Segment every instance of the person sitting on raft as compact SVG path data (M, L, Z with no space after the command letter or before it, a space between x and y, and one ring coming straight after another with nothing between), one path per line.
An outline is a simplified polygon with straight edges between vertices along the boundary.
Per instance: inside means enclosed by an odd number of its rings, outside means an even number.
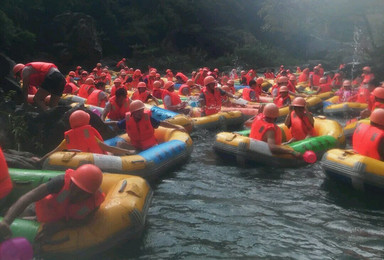
M384 161L384 109L378 108L373 111L370 117L370 124L359 124L354 132L352 140L353 150L362 155L370 157L379 160Z
M221 96L227 95L228 96L232 98L238 99L238 97L237 97L232 94L221 89L216 87L216 81L213 76L208 76L204 79L204 83L205 87L202 90L202 92L199 97L199 103L202 113L201 111L202 116L208 116L220 112L222 104L222 100Z
M139 100L143 102L144 103L146 103L151 99L155 102L158 107L159 103L158 101L147 89L145 82L139 82L137 86L137 91L134 92L131 97L132 100Z
M287 143L290 143L296 141L302 140L310 137L315 136L314 123L314 119L312 115L308 110L305 99L301 97L296 97L292 102L290 106L290 113L286 116L285 124L290 130L292 137Z
M345 80L344 79L342 88L341 88L336 92L334 94L339 96L339 103L348 102L348 101L355 93L352 89L352 85L350 80Z
M296 157L301 158L301 153L280 146L282 141L282 133L280 128L275 124L276 120L279 115L279 109L274 103L268 103L263 109L262 114L256 116L252 124L250 133L249 137L257 140L262 141L267 143L271 152L275 154L290 154Z
M371 112L378 108L380 108L384 109L384 87L377 87L371 92L370 102L368 102L368 108L364 110L360 113L360 117L362 118L366 118L370 116Z
M118 121L124 119L127 112L129 112L129 107L131 102L130 98L128 98L126 89L124 88L119 88L116 92L116 94L110 98L105 107L102 114L101 118L104 122L107 116L110 120Z
M289 106L291 102L291 99L288 93L288 88L285 86L281 86L279 89L279 95L275 98L274 103L275 103L277 107L281 108L282 107Z
M64 89L66 82L64 75L59 71L56 65L52 63L42 62L31 62L25 65L20 63L15 65L13 69L13 73L17 80L22 79L23 83L22 90L24 98L24 102L27 103L28 99L28 92L30 85L37 87L38 89L33 99L36 105L43 110L46 110L57 106ZM48 106L45 103L45 99L48 95L52 95L51 96Z
M319 80L320 85L316 87L317 86L313 87L313 90L316 91L316 94L324 93L332 91L332 90L331 86L329 82L327 82L327 78L325 77L320 78L320 82Z
M84 98L88 98L88 96L94 91L96 87L95 86L95 82L93 78L87 78L84 83L84 84L81 85L78 91L78 96Z
M261 84L259 85L256 83L258 82L253 79L249 81L249 88L245 88L243 89L243 93L242 95L244 100L250 101L253 102L259 102L259 97L261 93ZM262 79L260 80L264 80L262 78L258 78L257 80Z
M96 83L96 89L92 91L89 95L87 99L86 104L104 108L108 99L108 95L105 91L105 83L101 82L97 82L99 83Z
M188 79L185 84L182 84L179 89L178 94L179 92L179 95L188 96L192 95L191 94L192 89L199 89L199 87L198 86L194 84L193 80L189 79Z
M10 177L7 164L3 153L1 147L0 148L0 210L2 210L2 206L6 203L7 196L11 191L13 187L11 178Z
M165 109L184 114L189 115L191 111L189 108L186 108L187 103L181 101L180 97L176 91L175 93L174 86L174 82L168 81L169 82L165 83L164 89L162 93L162 98L164 106Z
M11 238L12 234L10 227L14 220L24 212L24 215L35 215L39 223L44 223L43 227L35 238L35 242L47 242L56 233L66 228L71 228L85 224L93 216L105 199L105 194L100 191L100 187L103 179L103 175L101 171L96 165L86 164L79 167L75 170L69 169L63 175L59 175L44 183L20 197L9 209L0 223L0 240Z
M118 128L125 129L130 139L130 144L123 142L119 142L117 146L127 149L132 150L136 153L150 148L157 145L157 141L154 135L154 129L159 127L159 126L176 129L180 131L185 132L184 127L177 125L172 124L165 121L159 121L153 117L150 110L146 110L143 102L139 100L133 100L130 105L130 112L127 113L125 119L118 122L117 123Z
M69 120L70 125L72 129L65 132L64 135L64 140L53 150L45 155L40 159L37 160L37 162L41 162L52 154L58 151L66 150L70 149L79 150L82 152L94 153L99 154L106 154L109 152L117 155L121 155L132 154L132 151L130 151L116 147L112 147L105 144L99 132L89 124L90 120L90 115L86 112L82 110L76 110L70 115Z

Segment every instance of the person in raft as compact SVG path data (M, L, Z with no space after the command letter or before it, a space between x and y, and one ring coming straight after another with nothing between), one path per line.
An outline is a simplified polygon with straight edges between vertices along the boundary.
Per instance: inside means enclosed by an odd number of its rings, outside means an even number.
M187 104L187 102L182 102L178 93L175 91L174 86L174 82L168 81L169 82L165 83L164 89L162 93L162 98L164 106L165 109L179 113L185 114L186 115L190 115L192 109L186 108Z
M40 159L36 159L37 162L41 162L52 154L58 151L66 150L71 149L78 150L82 152L94 153L99 154L107 154L107 152L117 155L121 155L132 154L134 151L129 151L121 148L108 146L103 141L103 139L98 131L89 124L90 120L90 115L86 112L82 110L76 110L70 115L69 120L70 125L72 129L69 130L64 133L64 140L53 150L45 155Z
M287 143L290 143L296 141L303 140L310 137L315 136L314 123L314 119L312 115L307 108L305 99L301 97L296 97L292 102L290 106L290 112L287 116L285 121L285 125L290 129L292 137Z
M127 96L127 92L125 88L119 88L115 93L115 95L110 98L103 111L101 118L104 122L107 116L110 120L118 121L124 119L127 112L129 112L129 108L131 101L129 97Z
M64 174L56 176L47 182L42 184L20 197L9 209L0 223L0 240L11 238L12 234L10 227L14 220L21 215L36 216L38 222L44 223L43 227L37 235L35 239L36 242L48 242L51 236L64 229L83 225L93 216L105 199L105 195L99 190L103 179L102 171L96 165L85 164L75 170L69 169Z
M6 201L7 196L11 191L13 187L11 179L9 173L7 164L3 153L1 147L0 148L0 210L1 212L2 208Z
M290 154L297 158L301 158L301 154L293 150L288 149L281 146L282 138L282 133L280 128L275 124L276 120L279 115L279 109L274 103L268 103L263 109L262 114L256 116L252 124L250 133L249 137L257 140L262 141L267 143L271 152L275 154Z
M384 161L384 109L378 108L373 111L370 116L370 124L359 124L354 132L352 140L353 149L359 154L373 158L379 160Z
M213 76L207 76L204 80L204 86L205 86L202 90L202 92L199 97L199 101L202 113L202 116L208 116L220 112L222 103L222 97L220 96L224 96L226 95L232 98L238 99L238 97L232 94L221 89L216 87L216 81Z
M160 126L168 128L173 128L183 132L186 130L181 126L172 124L165 121L159 121L153 117L150 110L146 110L143 102L139 100L133 100L130 105L130 112L127 113L125 119L118 122L117 123L118 128L125 129L130 139L130 145L126 142L119 142L117 146L127 149L132 150L136 153L150 148L157 145L157 141L154 135L154 129Z
M64 89L66 82L64 75L59 71L56 65L52 63L42 62L31 62L24 65L20 63L15 65L13 69L13 73L17 80L22 79L23 83L22 89L24 97L25 103L27 103L28 91L30 85L38 87L38 90L33 98L34 102L37 106L43 110L47 110L57 106ZM45 99L48 95L52 95L51 96L48 106L45 103Z

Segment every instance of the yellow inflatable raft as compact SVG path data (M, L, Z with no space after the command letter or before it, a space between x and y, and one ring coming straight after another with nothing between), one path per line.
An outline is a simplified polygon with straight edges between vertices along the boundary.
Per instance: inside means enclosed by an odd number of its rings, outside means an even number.
M225 158L235 158L238 164L243 165L247 163L259 165L259 164L277 167L295 167L305 165L304 161L298 160L290 155L276 155L271 152L267 143L253 139L238 133L222 132L216 135L216 139L214 145L214 149L217 153ZM326 150L337 147L343 147L345 144L345 139L341 125L335 121L317 117L314 126L318 135L319 136L310 138L297 142L293 143L288 146L283 146L289 149L293 149L301 153L307 150L312 150L320 157ZM282 141L285 142L291 139L290 130L283 124L278 125L282 131ZM249 134L249 129L247 133Z
M76 169L78 166L89 163L97 166L103 171L114 173L120 173L140 176L148 180L152 180L157 178L162 174L166 173L175 166L185 163L189 157L192 151L192 140L188 134L174 129L160 127L155 130L155 136L159 144L135 155L119 156L69 151L57 152L48 157L44 162L43 169L52 170L64 170L69 168ZM119 141L126 140L129 142L129 137L125 134L105 141L106 144L113 146Z
M325 115L336 116L351 115L351 116L355 115L359 115L361 111L362 111L368 107L368 105L366 104L355 102L348 102L338 103L339 99L338 95L324 101L324 106L323 111Z
M356 189L365 191L384 192L384 162L372 158L357 154L352 150L333 149L325 153L321 161L322 168L327 177L341 182L351 186Z

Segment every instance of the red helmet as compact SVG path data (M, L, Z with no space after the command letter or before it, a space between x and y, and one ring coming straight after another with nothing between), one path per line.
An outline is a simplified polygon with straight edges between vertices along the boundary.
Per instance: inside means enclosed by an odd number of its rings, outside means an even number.
M103 72L108 73L108 69L106 67L105 69L104 67Z
M120 78L116 78L114 81L114 83L122 83L122 80Z
M370 72L371 72L371 68L369 66L365 66L363 69L363 71Z
M147 88L146 83L144 82L139 82L137 86L137 88Z
M352 85L350 80L344 80L343 85L343 87L351 87Z
M379 125L384 126L384 109L377 108L379 109L376 109L372 112L370 117L370 121Z
M372 93L374 96L380 99L384 99L384 87L378 87L374 89Z
M106 73L102 72L100 75L100 77L106 77Z
M258 84L262 84L264 81L264 79L260 77L256 79L256 83Z
M71 173L71 181L77 186L81 189L91 194L95 193L100 187L102 183L103 177L102 171L96 166L92 164L86 164L79 167Z
M168 89L174 86L174 82L170 81L168 81L167 83L166 81L164 88L167 89Z
M88 72L87 71L83 71L81 74L81 75L86 76L88 75Z
M305 107L306 103L305 99L301 97L296 97L292 102L292 106L299 107Z
M156 76L156 72L157 71L153 70L149 73L149 76L155 77Z
M204 78L204 86L206 86L211 83L216 83L216 81L214 77L212 76L208 76Z
M278 83L287 83L288 82L288 78L284 76L282 76L278 78Z
M75 72L74 71L70 71L68 75L70 76L74 76L72 77L76 76Z
M86 125L88 125L90 121L90 115L84 111L82 110L76 110L70 115L69 120L70 125L72 129Z
M145 107L144 103L140 100L134 100L130 105L130 112L134 112L145 108Z
M103 65L101 63L97 63L97 67L101 67Z
M94 85L95 83L94 79L90 77L85 80L85 84L90 85Z
M229 85L233 86L234 84L234 80L228 80L227 83L227 85Z
M289 80L292 81L296 81L296 76L294 75L290 75Z
M264 116L270 118L277 118L279 115L279 108L273 103L269 103L264 107L263 112Z
M327 82L327 78L326 77L322 77L321 79L320 77L319 83L321 84L325 84Z
M154 81L153 84L153 88L158 89L162 88L161 87L161 82L159 81Z
M126 61L126 58L121 59L124 61Z
M134 72L134 75L139 75L140 77L141 74L141 70L140 69L136 69Z
M83 68L81 66L77 66L76 69L77 70L79 70Z
M24 64L18 63L20 64L16 64L13 68L13 71L14 75L15 75L22 70L25 66Z
M230 92L231 91L229 86L225 85L221 88L221 89L227 92Z
M168 69L167 68L166 73L171 72L171 71L172 70Z
M288 92L289 91L287 87L288 86L282 86L279 88L279 92Z
M193 80L189 79L188 79L186 83L189 87L190 85L190 87L194 85L194 84Z
M218 72L220 71L216 68L215 67L214 72Z
M156 73L156 77L160 77L162 76L158 73Z

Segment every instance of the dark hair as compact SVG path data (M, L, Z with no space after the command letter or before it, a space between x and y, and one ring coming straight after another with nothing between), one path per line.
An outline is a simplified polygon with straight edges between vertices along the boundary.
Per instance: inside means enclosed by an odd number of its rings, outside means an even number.
M100 81L95 84L95 85L97 89L99 89L104 88L106 84L104 82Z
M252 80L249 81L249 86L254 85L256 85L256 81L252 79Z
M127 92L125 88L118 88L115 93L116 97L116 98L122 96L126 97L127 96Z

